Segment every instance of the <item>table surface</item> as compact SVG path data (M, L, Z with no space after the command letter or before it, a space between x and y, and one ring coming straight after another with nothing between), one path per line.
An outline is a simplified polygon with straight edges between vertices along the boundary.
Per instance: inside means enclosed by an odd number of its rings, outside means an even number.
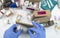
M16 9L14 8L14 9L9 9L12 10L12 12L14 12L14 14L13 17L11 16L10 17L4 17L2 19L0 19L0 38L3 38L4 33L9 27L11 27L15 22L17 14L19 14L17 12L19 12L19 13L22 12L22 13L28 12L26 10ZM44 29L46 29L46 38L60 38L60 31L56 29L55 29L55 25L52 26ZM58 15L60 11L60 9L58 9L57 4L53 10L51 14L52 14L51 20L54 20L54 18L53 17L55 14ZM19 38L23 38L24 37L24 38L28 38L28 34L24 34L22 33L22 35L21 36L19 36ZM7 24L7 21L8 19L10 20L10 24ZM20 12L19 11L20 11ZM57 13L57 14L56 13Z

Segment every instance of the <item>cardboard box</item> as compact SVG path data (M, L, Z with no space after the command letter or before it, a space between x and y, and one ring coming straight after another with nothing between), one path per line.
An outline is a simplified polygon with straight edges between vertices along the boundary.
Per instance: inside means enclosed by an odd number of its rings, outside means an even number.
M41 23L45 23L51 20L50 19L49 17L43 17L41 18L34 18L34 21Z
M31 24L33 23L29 21L29 23L27 22L22 21L25 19L22 20L23 16L20 14L19 14L16 19L16 23L24 26L30 27L34 26Z
M33 20L37 21L41 23L50 21L51 14L49 10L42 10L40 11L39 9L38 11L34 11L33 14L34 15Z
M33 27L33 25L31 24L20 22L15 22L18 24L28 27Z
M42 11L38 10L36 11L33 12L33 13L35 17L51 17L51 14L49 10L40 10Z

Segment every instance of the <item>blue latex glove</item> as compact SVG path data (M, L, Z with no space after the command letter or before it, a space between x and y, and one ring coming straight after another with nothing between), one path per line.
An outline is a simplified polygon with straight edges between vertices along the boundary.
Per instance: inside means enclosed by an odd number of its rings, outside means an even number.
M45 10L49 10L52 11L55 6L56 6L57 2L56 0L41 0L41 8Z
M16 28L17 24L12 24L14 25L7 30L6 31L4 35L4 38L19 38L17 37L21 34L22 30L17 31L13 28Z
M30 37L31 38L46 38L45 30L44 27L43 27L39 24L35 22L32 22L33 24L36 28L29 28L28 30Z
M17 8L17 7L16 3L12 3L10 6L10 8Z

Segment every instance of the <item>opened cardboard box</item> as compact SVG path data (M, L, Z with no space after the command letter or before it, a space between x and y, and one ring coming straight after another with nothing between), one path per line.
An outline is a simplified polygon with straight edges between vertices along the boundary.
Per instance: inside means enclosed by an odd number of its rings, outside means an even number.
M49 10L37 10L39 11L34 11L33 13L34 17L33 15L33 20L34 20L41 23L50 21L51 14Z

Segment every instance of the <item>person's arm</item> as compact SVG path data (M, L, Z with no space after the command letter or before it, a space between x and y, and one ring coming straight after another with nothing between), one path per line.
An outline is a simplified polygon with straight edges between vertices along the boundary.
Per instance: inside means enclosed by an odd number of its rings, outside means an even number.
M4 38L19 38L17 37L21 34L22 30L16 31L16 28L17 24L13 24L9 29L5 31L4 36Z

